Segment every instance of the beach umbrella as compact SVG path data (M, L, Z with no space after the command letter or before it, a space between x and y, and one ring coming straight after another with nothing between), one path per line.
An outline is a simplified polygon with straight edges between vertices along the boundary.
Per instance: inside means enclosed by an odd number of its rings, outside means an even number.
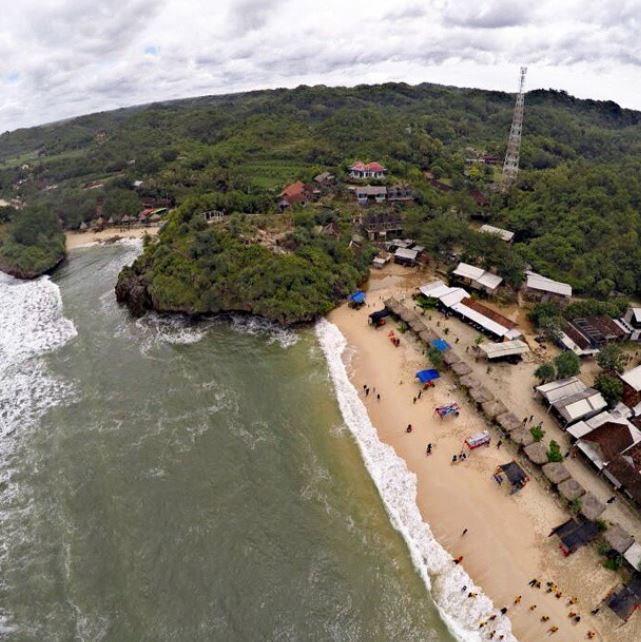
M557 485L571 478L571 476L566 467L561 463L555 462L551 462L542 466L542 471L547 478L554 484Z
M440 378L438 371L434 369L426 369L416 373L416 378L418 378L421 383L427 383L433 380Z
M433 340L432 339L431 344L432 346L441 352L444 352L450 348L449 344L443 339L441 338L437 338Z
M601 502L590 492L586 492L580 500L581 504L580 512L587 519L592 521L597 519L605 510L606 506Z
M548 462L547 451L545 445L541 442L535 442L528 445L523 449L527 457L534 463L538 465L542 465Z
M564 497L566 500L571 501L580 497L585 494L585 490L577 481L570 477L570 478L558 484L557 489L563 498Z

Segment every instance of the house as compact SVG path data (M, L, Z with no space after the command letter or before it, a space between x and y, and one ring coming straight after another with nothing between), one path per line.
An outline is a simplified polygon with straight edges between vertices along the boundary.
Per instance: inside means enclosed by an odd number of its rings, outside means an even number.
M561 347L573 352L579 356L593 356L599 353L599 349L593 346L589 339L586 337L570 323L565 322L562 327L562 331L558 341Z
M371 202L381 203L385 201L387 196L387 188L384 186L372 186L368 185L366 186L351 188L354 194L358 203L361 205L366 205Z
M454 313L462 320L476 328L480 331L491 336L496 340L509 341L520 338L523 333L518 329L518 325L503 315L471 298L464 298L450 306L450 310Z
M414 196L414 191L410 186L404 185L395 185L387 188L387 197L388 201L392 202L407 201L413 200Z
M364 179L383 179L387 170L378 162L365 163L358 161L351 165L348 169L350 177L361 180Z
M477 267L461 262L452 273L456 277L465 284L473 288L484 292L490 295L495 294L503 280L502 277Z
M600 471L607 469L608 465L622 456L634 446L638 446L641 441L641 432L627 420L616 421L608 420L584 435L575 443L574 448L578 450ZM610 472L609 477L614 475Z
M631 446L608 462L603 471L604 475L609 479L616 489L624 493L641 507L641 444L638 443Z
M332 185L335 181L335 175L327 171L326 171L314 176L313 180L318 184L323 186Z
M623 317L618 320L629 332L629 339L633 341L641 341L641 307L629 307Z
M486 233L495 235L500 237L504 241L508 243L512 242L514 236L514 232L501 228L495 227L489 224L481 225L480 232L482 233Z
M528 301L539 302L553 302L562 303L569 302L572 295L572 287L568 284L553 280L531 271L526 271L526 282L522 290L523 297Z
M416 249L398 248L394 254L394 259L395 263L410 267L416 266L417 259L420 252Z
M632 410L632 413L635 417L641 415L641 365L619 375L619 377L623 385L623 396L622 400L625 405Z
M603 412L607 407L607 403L599 391L588 386L576 377L570 377L565 379L550 382L536 387L536 394L546 401L548 406L548 412L552 410L561 423L568 431L572 435L578 438L586 434L611 417L608 413ZM603 416L601 420L590 425L590 420L598 415ZM580 421L579 433L573 433L573 425Z
M598 316L576 318L569 322L565 326L566 335L569 327L574 330L574 336L580 335L586 339L591 347L597 349L607 342L618 341L623 341L629 337L629 331L619 322L606 315L596 315Z
M281 211L296 204L305 205L311 198L311 192L305 184L301 181L298 181L286 186L279 195L279 201L278 206Z
M480 343L478 346L479 351L484 355L487 360L507 359L513 362L518 361L522 355L530 352L528 345L523 341L517 339L509 341L505 341L501 343L487 342Z
M373 259L372 263L372 267L377 269L381 269L390 262L391 258L390 254L386 252L382 252Z
M392 234L398 237L402 232L402 220L399 213L392 211L386 212L368 212L365 216L361 223L367 233L369 240L386 239L388 234Z

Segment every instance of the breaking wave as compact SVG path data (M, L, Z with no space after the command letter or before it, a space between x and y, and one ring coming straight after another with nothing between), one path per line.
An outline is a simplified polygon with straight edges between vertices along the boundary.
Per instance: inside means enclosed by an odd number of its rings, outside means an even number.
M231 316L231 328L238 332L255 336L261 336L265 337L268 344L278 343L281 347L286 348L293 346L298 342L298 336L295 331L281 327L276 324L261 317L236 314L231 315Z
M487 639L478 629L478 623L496 612L490 599L484 595L460 565L452 565L452 557L435 539L428 525L423 520L416 502L417 490L416 476L408 469L404 460L396 455L392 447L380 441L357 391L349 380L342 355L348 343L335 325L323 319L316 324L316 334L327 361L340 409L347 426L355 437L366 466L382 498L393 525L404 537L415 567L433 598L443 619L454 636L463 642L480 642ZM509 619L504 616L496 618L496 635L504 635L505 642L516 642ZM478 592L476 600L467 600L466 591Z

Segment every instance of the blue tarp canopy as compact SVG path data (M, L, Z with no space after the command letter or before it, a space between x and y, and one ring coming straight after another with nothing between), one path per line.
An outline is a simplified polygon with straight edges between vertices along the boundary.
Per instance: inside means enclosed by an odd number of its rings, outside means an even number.
M349 297L349 301L359 304L364 303L366 297L365 292L361 291L356 291L356 292L350 295Z
M443 352L450 348L449 344L444 340L439 338L431 341L431 345L435 348L441 352Z
M434 369L426 369L416 373L416 377L418 378L421 383L426 383L436 379L440 378L438 371Z

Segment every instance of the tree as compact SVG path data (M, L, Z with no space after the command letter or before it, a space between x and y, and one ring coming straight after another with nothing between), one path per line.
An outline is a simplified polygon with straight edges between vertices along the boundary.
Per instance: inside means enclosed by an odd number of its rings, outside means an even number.
M555 343L561 338L562 332L560 321L558 317L545 316L540 319L539 327L547 340L553 343Z
M596 358L598 364L605 372L614 372L619 373L623 372L625 364L622 349L618 344L610 343L601 348Z
M556 378L563 379L577 375L580 371L580 367L581 365L579 357L573 352L569 351L564 351L554 358L554 365L556 369Z
M427 350L427 355L431 363L437 368L443 367L444 362L442 353L436 348L432 346Z
M530 432L535 442L541 442L545 434L545 430L539 426L535 426L530 428Z
M556 372L555 368L553 364L548 362L539 366L534 372L534 376L539 379L540 382L543 383L550 381L555 377Z
M548 447L547 456L549 462L563 462L563 457L559 444L555 440L551 440Z
M613 406L621 400L623 396L623 384L621 380L604 373L600 373L597 377L594 386L603 396L607 403L611 406Z

